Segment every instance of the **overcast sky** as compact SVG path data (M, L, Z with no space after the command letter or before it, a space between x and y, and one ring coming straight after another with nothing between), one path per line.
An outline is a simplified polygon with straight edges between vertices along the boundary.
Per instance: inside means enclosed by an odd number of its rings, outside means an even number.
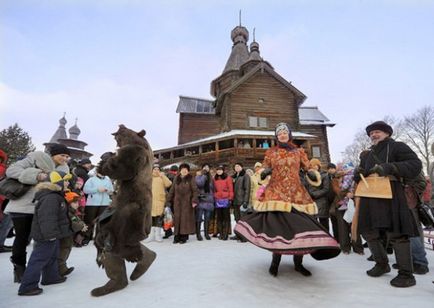
M86 150L96 155L91 159L96 163L100 154L115 147L111 134L122 123L135 130L145 129L154 150L176 145L178 133L178 116L176 109L180 94L210 99L210 82L221 74L232 47L230 32L238 23L238 12L242 8L242 23L250 32L250 44L254 26L262 57L273 65L276 71L306 95L305 106L317 106L336 126L328 130L332 160L337 161L346 145L352 142L354 134L370 122L390 115L398 118L412 113L421 107L434 104L434 1L186 1L94 1L88 0L52 1L0 0L0 130L17 123L29 133L38 149L53 136L65 111L69 129L77 118L81 134L78 138L88 143Z

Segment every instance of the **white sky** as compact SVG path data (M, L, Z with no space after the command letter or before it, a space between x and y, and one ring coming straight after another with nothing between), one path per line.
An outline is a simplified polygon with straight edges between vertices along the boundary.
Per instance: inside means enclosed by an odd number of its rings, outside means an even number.
M64 112L68 121L67 130L74 124L75 117L82 132L79 138L89 144L86 149L96 155L91 159L96 163L100 154L115 147L111 134L122 123L135 130L146 129L148 138L155 149L177 145L178 116L175 112L179 95L209 98L210 82L221 74L232 47L230 32L238 23L238 10L243 9L242 23L250 30L250 44L254 26L262 57L271 63L277 72L309 97L303 105L316 106L337 126L328 130L332 160L337 161L346 145L352 142L353 135L370 122L390 115L399 118L412 113L421 107L433 104L434 90L434 1L163 1L22 1L2 0L0 4L0 130L17 122L28 133L39 150L53 135Z

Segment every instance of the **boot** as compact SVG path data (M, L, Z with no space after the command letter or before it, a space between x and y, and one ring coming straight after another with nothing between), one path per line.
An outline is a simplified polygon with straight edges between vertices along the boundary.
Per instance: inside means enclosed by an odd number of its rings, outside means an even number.
M376 262L375 266L366 272L368 276L375 277L379 277L386 273L390 272L390 267L388 263L388 259L386 251L383 245L380 240L374 240L368 242L368 245L373 257L374 261Z
M228 231L227 222L225 221L222 222L222 227L220 235L220 239L225 241L228 240Z
M204 223L204 235L206 239L207 240L211 240L211 237L209 235L209 220L205 220Z
M278 269L280 264L281 258L281 254L273 253L272 256L272 261L269 269L269 273L273 276L276 277L278 273Z
M413 286L417 283L413 275L413 267L411 255L410 241L407 239L401 239L395 241L394 247L395 251L395 255L398 267L398 274L395 278L390 281L390 284L395 287L408 287Z
M162 234L162 228L160 227L155 227L155 239L157 242L161 242L163 241Z
M10 259L13 265L14 269L14 283L21 283L21 280L24 274L26 267L25 265L21 265L13 262L12 258Z
M151 228L150 232L148 236L144 241L145 243L149 243L150 242L155 241L155 233L156 233L155 231L156 227L151 227Z
M196 236L198 241L202 241L203 239L201 235L200 230L201 222L196 222Z
M303 255L294 255L293 259L295 267L295 271L299 272L304 276L310 276L312 275L311 272L306 269L302 264L303 259Z
M142 253L142 257L141 259L136 265L133 271L130 276L130 279L133 281L137 279L143 275L148 269L156 258L156 253L153 251L142 245L141 246Z
M171 228L167 229L169 230L165 230L165 236L164 234L163 239L166 239L173 235L173 232Z
M121 258L113 255L107 252L103 261L102 261L105 268L106 274L110 280L102 287L96 288L91 291L91 295L96 297L101 296L120 290L124 288L128 285L128 281L126 273L125 261Z

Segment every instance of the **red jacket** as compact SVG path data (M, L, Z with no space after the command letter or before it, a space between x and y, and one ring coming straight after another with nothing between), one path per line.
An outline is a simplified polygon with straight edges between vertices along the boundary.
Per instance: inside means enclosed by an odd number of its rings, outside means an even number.
M216 175L214 178L214 188L215 190L214 195L215 199L226 199L233 200L234 196L233 183L232 178L224 174L221 176Z

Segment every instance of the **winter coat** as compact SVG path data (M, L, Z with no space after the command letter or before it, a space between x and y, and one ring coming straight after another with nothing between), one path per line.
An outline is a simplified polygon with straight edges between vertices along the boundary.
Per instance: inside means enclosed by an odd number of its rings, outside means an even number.
M67 214L68 210L63 194L62 188L59 186L46 181L37 185L35 197L36 202L31 231L31 237L36 241L47 241L55 239L61 239L72 235L73 233L70 225L70 221Z
M321 185L316 187L308 183L308 191L310 195L315 202L318 209L317 217L322 218L329 218L329 210L330 208L328 199L330 187L329 177L327 172L320 172L321 176Z
M154 175L153 173L152 180L152 209L151 216L155 217L163 215L164 209L166 202L166 190L173 184L162 172L161 175Z
M195 233L195 213L192 203L198 203L198 191L192 175L189 174L183 178L179 175L175 177L168 195L168 201L173 204L174 212L174 234L177 235L181 234L183 235Z
M46 153L41 151L36 151L28 154L25 158L14 163L7 168L6 175L11 178L17 179L24 184L35 185L38 183L37 176L42 172L47 174L55 169L69 174L69 167L66 165L60 165L56 167L54 162L50 156ZM15 200L10 200L5 210L5 213L16 213L33 214L34 212L35 204L32 202L36 191L34 186L27 193L20 198Z
M112 194L114 190L113 185L109 177L107 176L100 177L96 175L89 178L85 184L83 188L83 192L88 195L86 202L86 206L110 206L111 202L110 194ZM98 188L102 187L106 188L106 192L99 192Z
M226 199L233 200L234 196L233 183L232 178L231 178L224 173L220 176L216 174L214 178L214 190L215 188L214 196L215 200L219 200Z
M209 173L208 174L204 174L196 176L195 179L196 184L198 188L199 196L198 195L199 203L198 207L206 210L211 211L214 209L214 184L212 178ZM208 189L206 189L205 185L209 185ZM207 182L208 179L208 184Z
M371 147L370 151L362 157L358 171L367 177L369 170L377 164L383 167L384 171L387 176L394 176L391 181L392 195L392 199L387 199L369 198L361 197L360 201L359 224L359 230L362 233L374 230L385 230L389 232L411 236L418 235L416 224L408 207L404 192L404 188L399 179L404 178L413 178L419 174L423 165L414 151L404 143L394 141L391 137L386 139Z
M233 175L234 187L234 195L233 204L238 206L244 203L249 205L251 187L250 186L250 175L246 174L245 170L241 170L240 173L237 173Z
M6 169L6 162L8 158L5 152L0 149L0 160L1 158L0 165L0 180L4 178L5 177ZM0 221L2 220L3 212L3 210L2 205L5 199L5 196L1 195L0 196Z

